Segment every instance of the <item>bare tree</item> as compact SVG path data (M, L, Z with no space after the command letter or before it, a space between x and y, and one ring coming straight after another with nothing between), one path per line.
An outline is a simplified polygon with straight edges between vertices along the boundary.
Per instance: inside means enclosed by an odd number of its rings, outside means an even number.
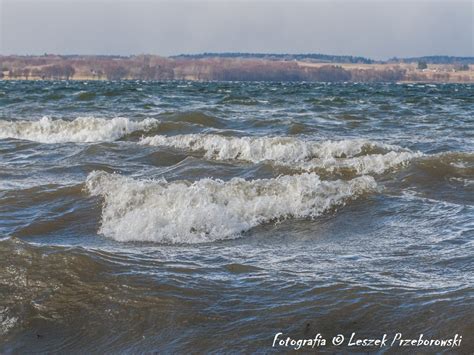
M112 64L105 67L104 70L107 79L112 80L120 80L125 78L128 74L128 71L124 66Z
M28 68L26 68L22 70L22 74L25 78L27 80L29 79L30 73L30 69Z
M70 80L74 75L75 73L75 69L70 65L65 65L63 68L63 74L66 79L66 80Z

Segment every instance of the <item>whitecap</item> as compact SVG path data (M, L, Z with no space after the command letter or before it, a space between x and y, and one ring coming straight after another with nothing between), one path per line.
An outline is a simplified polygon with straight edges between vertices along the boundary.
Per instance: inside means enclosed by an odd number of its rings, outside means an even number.
M105 142L114 141L133 132L143 130L147 130L159 123L158 120L150 118L140 121L136 121L121 117L111 118L113 119L90 117L79 117L71 121L60 119L55 119L46 116L36 121L0 121L0 138L12 138L21 139L45 143L87 142Z
M190 134L186 135L166 136L160 135L142 138L139 143L149 145L170 147L195 151L203 151L206 159L227 160L239 160L257 163L264 161L269 161L277 164L308 171L319 169L323 169L331 171L348 169L358 174L382 173L387 170L404 163L423 154L394 145L376 142L365 139L351 139L336 141L316 141L306 140L290 137L232 137L209 134Z
M238 237L243 232L263 223L289 218L310 218L315 217L335 206L344 204L348 200L376 189L375 180L369 176L361 176L349 181L323 181L314 173L305 173L291 176L287 175L271 179L246 180L239 178L234 178L229 181L210 179L204 179L193 182L181 181L174 182L143 180L138 180L118 175L95 171L88 175L86 187L91 195L100 196L104 199L100 232L107 237L120 241L148 241L164 243L198 243Z

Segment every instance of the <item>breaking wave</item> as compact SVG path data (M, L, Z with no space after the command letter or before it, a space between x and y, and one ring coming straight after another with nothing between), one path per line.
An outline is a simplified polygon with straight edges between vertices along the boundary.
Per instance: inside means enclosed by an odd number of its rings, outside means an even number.
M344 159L331 158L323 159L313 159L307 162L297 164L296 167L307 171L323 169L330 172L340 172L347 171L354 172L358 174L381 174L395 167L406 164L409 161L414 158L422 156L422 154L417 152L396 152L392 151L385 154L374 154Z
M413 152L395 145L385 144L362 139L317 142L288 137L230 137L208 134L191 134L187 135L167 136L160 135L142 138L139 143L148 145L165 146L194 151L203 151L206 158L220 160L239 160L257 163L264 161L271 161L277 164L289 166L308 171L322 169L331 171L349 169L359 174L382 173L413 158L421 156L420 152Z
M238 237L240 233L263 223L288 218L302 218L315 217L333 207L341 204L362 194L376 189L375 180L369 176L361 176L349 181L323 181L314 173L248 181L238 177L226 182L221 180L205 179L194 182L180 181L174 182L143 180L135 180L127 177L95 171L88 175L86 187L90 194L103 197L102 223L99 233L119 241L149 241L165 243L198 243Z
M21 139L45 143L87 142L94 142L113 141L121 138L133 132L141 130L147 130L158 124L158 120L149 118L142 121L134 121L123 117L119 117L110 119L91 117L79 117L71 121L60 119L53 119L46 116L37 121L0 121L0 138L12 138Z

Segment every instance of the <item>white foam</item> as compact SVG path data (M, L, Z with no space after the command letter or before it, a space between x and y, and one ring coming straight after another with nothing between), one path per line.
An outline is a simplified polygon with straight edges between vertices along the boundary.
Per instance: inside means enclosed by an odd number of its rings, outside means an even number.
M376 188L375 180L369 176L362 176L349 181L323 181L314 173L306 173L299 175L248 181L238 177L226 182L220 180L204 179L192 183L184 181L173 182L142 180L137 180L103 172L93 172L87 177L86 188L91 194L104 197L100 233L108 237L121 241L148 241L170 243L198 243L236 237L241 233L263 223L277 219L311 217L317 216L330 208Z
M37 121L0 121L0 138L12 138L28 140L44 143L86 142L114 141L126 135L139 130L146 130L157 124L159 121L151 118L140 121L134 121L123 117L119 117L110 119L91 117L79 117L71 121L59 119L52 119L46 116Z
M18 317L10 316L9 316L3 313L5 312L0 311L0 335L5 335L13 328L17 325L18 321Z
M323 169L331 172L348 170L360 174L381 174L388 170L398 166L402 166L414 158L423 156L418 152L395 152L393 151L385 154L374 154L344 159L326 158L328 159L314 159L297 165L301 170L310 171L319 169Z
M207 159L228 160L236 159L256 163L264 161L269 161L279 164L308 171L316 169L327 169L333 171L337 169L350 169L360 174L382 173L386 170L403 163L415 157L422 156L417 152L412 152L395 145L384 144L363 139L332 141L315 141L303 140L291 137L230 137L208 134L190 134L188 135L166 136L160 135L142 138L139 143L158 146L166 146L194 151L203 151Z

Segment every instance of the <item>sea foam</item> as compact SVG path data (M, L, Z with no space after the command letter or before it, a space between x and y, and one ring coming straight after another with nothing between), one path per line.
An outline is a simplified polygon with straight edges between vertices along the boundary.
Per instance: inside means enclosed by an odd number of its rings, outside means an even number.
M79 117L71 121L60 119L52 119L46 116L36 121L0 121L0 138L12 138L28 140L44 143L86 142L92 142L113 141L118 139L135 131L145 130L149 129L159 123L159 121L151 118L140 121L135 121L122 117L111 118L113 119L90 117Z
M282 176L273 179L247 180L235 178L229 181L210 179L203 179L195 182L179 181L173 182L145 180L138 180L118 175L95 171L88 175L85 186L91 195L100 196L104 199L100 232L104 235L119 241L149 241L165 243L198 243L233 238L262 223L289 218L300 218L315 217L334 206L343 204L348 200L376 189L375 180L369 176L361 176L349 181L323 181L314 173L304 173L300 175Z
M268 161L278 164L309 171L319 169L323 169L331 171L349 169L359 174L382 173L388 169L421 155L421 153L411 151L398 146L381 143L363 139L358 139L334 141L316 141L306 140L290 137L232 137L209 134L189 134L187 135L166 136L160 135L142 138L139 143L149 145L170 147L195 151L203 151L206 159L227 160L239 160L257 163L264 161Z

